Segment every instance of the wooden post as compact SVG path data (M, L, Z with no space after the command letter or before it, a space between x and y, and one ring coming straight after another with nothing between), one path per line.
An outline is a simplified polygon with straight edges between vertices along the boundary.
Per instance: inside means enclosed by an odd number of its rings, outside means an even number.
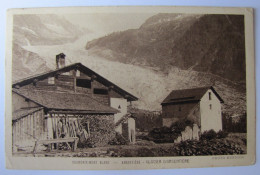
M57 119L57 114L55 114L54 117L55 121L54 119L55 123L55 128L56 132L55 133L56 139L58 139L58 130L57 121L58 117ZM58 149L59 145L60 144L56 143L56 149Z
M16 152L15 146L16 140L16 135L15 137L16 131L16 125L15 127L16 123L17 122L13 122L12 125L12 149L13 153Z
M35 145L33 150L33 154L35 154L37 149L38 143L38 141L35 141Z
M75 139L74 144L73 151L76 151L77 147L77 144L79 139L77 139L79 138Z
M69 133L70 135L69 131L68 120L69 120L67 114L65 115L65 119L66 133L66 137L69 137L70 136Z
M71 137L71 132L70 125L70 121L68 117L67 121L67 125L68 133L68 137Z
M76 77L76 74L75 72L74 79L74 92L76 92L76 79L77 81ZM76 72L78 70L74 71Z
M88 136L89 138L90 136L90 132L89 121L87 122L87 126L88 132L87 130Z
M54 123L54 119L52 114L50 114L52 124L52 128L53 132L52 131L53 137L54 139L55 136L55 130ZM51 151L53 147L53 144L51 144Z

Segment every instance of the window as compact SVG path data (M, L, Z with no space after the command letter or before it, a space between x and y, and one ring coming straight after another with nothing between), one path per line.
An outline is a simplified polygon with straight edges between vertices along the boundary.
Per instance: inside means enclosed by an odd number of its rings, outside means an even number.
M211 100L211 92L209 92L209 100Z
M94 90L94 94L105 95L109 94L108 93L108 90L106 89L99 89L95 88Z
M55 78L53 77L49 77L48 80L48 84L55 84Z
M179 106L179 111L181 111L181 106Z
M91 86L91 81L87 79L76 79L76 86L85 88L89 88L90 90Z
M210 110L212 110L212 104L209 105Z
M80 71L76 70L76 77L80 77Z

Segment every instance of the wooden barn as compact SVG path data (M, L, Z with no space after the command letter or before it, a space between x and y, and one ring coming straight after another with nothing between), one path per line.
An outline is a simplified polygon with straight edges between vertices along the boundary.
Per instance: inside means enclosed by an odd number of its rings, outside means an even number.
M121 134L127 136L124 138L131 142L135 142L135 122L127 110L132 101L136 101L137 97L129 93L80 63L76 63L71 65L65 66L65 55L62 53L56 56L56 70L51 71L23 79L13 83L12 88L12 112L13 110L12 123L13 136L12 138L14 151L21 150L31 150L45 143L55 143L57 147L60 142L65 142L70 147L69 141L77 144L78 141L84 143L89 137L92 142L92 146L105 146L115 135L115 130ZM126 123L128 127L123 127Z
M212 86L195 88L190 89L174 90L165 98L161 104L162 106L162 120L163 126L170 127L174 123L178 121L183 121L188 120L193 123L193 127L187 128L183 133L184 140L191 139L198 139L199 134L212 129L217 132L222 129L222 120L221 103L224 102L220 96Z

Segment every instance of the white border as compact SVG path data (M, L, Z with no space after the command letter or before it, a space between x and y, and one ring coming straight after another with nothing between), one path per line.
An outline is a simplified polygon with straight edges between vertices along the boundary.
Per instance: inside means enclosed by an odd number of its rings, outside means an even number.
M6 127L5 131L6 147L6 167L16 169L69 169L73 170L86 169L138 169L177 168L200 167L231 166L251 165L255 163L255 110L256 112L255 103L255 71L253 27L253 12L251 8L230 8L198 7L171 7L167 6L145 7L125 7L83 7L49 8L21 9L16 9L8 10L7 26L6 55L6 109L5 126L11 126L11 118L12 114L11 105L11 88L12 38L12 15L17 14L36 14L59 13L121 13L149 13L153 12L158 13L162 12L167 13L181 13L204 14L245 14L246 58L247 82L247 113L248 119L247 123L248 127L247 154L241 157L241 155L233 156L234 159L227 159L228 156L223 160L212 159L212 156L180 157L176 157L166 158L168 157L136 158L49 158L16 157L12 157L11 134L11 127ZM164 163L158 164L147 164L146 160L159 160L175 159L173 160L182 159L188 159L189 163L180 163L168 164ZM105 160L110 160L111 164L107 165L93 164L95 165L83 164L72 164L72 160L85 160L83 161L94 160L98 161ZM120 163L124 160L140 160L142 164L127 164L127 165Z

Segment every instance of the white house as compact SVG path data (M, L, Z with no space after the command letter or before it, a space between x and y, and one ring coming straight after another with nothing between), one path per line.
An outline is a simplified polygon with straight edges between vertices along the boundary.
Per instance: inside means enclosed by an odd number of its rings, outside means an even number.
M188 89L174 90L165 98L161 104L162 106L162 120L163 126L169 127L175 122L182 120L191 120L194 126L199 128L199 132L202 133L212 129L217 132L222 129L222 118L221 105L224 101L212 86L207 86L209 87L204 87Z

